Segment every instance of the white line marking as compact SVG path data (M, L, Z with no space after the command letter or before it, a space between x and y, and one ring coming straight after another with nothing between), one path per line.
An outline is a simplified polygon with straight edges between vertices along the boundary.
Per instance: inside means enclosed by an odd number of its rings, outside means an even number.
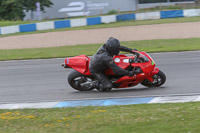
M10 104L0 104L0 109L16 109L31 108L51 108L57 104L59 103L57 102L42 102L40 103L24 103Z
M137 98L152 97L167 97L182 96L193 96L200 95L200 93L189 93L187 94L173 94L157 95L149 95L133 96L129 96L113 97L109 97L93 98L88 98L72 99L61 99L54 101L56 100L43 100L40 102L54 102L67 101L74 101L89 100L96 100L111 99L116 99L131 98ZM19 103L11 102L4 103L6 102L0 104L17 104ZM37 103L36 101L26 101L26 103ZM39 100L38 103L41 103L39 102ZM25 102L20 102L23 103Z

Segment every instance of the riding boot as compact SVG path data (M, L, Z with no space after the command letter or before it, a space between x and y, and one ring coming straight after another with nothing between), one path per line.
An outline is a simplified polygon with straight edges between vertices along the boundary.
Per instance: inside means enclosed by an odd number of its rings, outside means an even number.
M101 92L110 92L112 88L106 88L102 85L104 84L101 84L99 81L96 85L96 89Z

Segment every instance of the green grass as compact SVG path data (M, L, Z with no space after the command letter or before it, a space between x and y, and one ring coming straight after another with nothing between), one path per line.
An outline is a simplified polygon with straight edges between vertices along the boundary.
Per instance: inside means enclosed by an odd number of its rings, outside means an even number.
M86 44L88 45L68 46L58 47L44 48L24 49L4 50L0 50L0 60L8 60L25 59L29 59L48 58L67 57L79 55L85 54L83 55L93 55L98 49L102 44ZM179 51L185 51L200 50L200 38L193 38L189 39L169 39L157 40L153 40L135 41L121 42L122 45L132 48L136 48L140 51L153 52L158 52Z
M45 33L50 32L61 31L78 30L94 29L103 28L121 27L124 26L132 26L145 25L160 24L173 23L177 23L194 22L200 22L200 17L185 17L181 18L174 18L164 19L152 20L148 20L134 21L136 20L129 21L113 22L115 23L103 24L87 26L78 27L66 28L57 29L45 30L31 32L17 33L5 35L0 35L0 37L3 37L17 35L31 34L40 33Z
M131 133L199 133L200 129L200 102L194 102L192 103L184 103L162 104L143 104L137 105L115 106L91 107L62 108L48 109L35 109L13 110L0 110L0 132L3 133L68 133Z

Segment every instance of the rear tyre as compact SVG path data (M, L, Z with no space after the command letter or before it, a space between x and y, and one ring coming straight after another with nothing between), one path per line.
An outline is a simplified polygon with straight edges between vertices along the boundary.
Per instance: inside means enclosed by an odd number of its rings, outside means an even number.
M143 85L149 87L158 87L162 86L165 82L166 81L166 77L164 73L161 71L158 72L158 73L153 76L154 81L152 82L151 82L147 79L146 79L142 82L140 83Z
M90 91L94 89L93 85L92 84L93 81L92 78L90 78L74 70L69 74L68 78L68 82L72 88L76 89L74 90L83 91Z

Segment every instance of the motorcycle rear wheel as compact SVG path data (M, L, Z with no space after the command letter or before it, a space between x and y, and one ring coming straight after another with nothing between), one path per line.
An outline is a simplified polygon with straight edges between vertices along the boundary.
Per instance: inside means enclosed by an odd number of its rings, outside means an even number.
M153 76L154 82L151 82L147 79L146 79L140 83L144 86L151 87L159 87L163 85L166 81L166 77L164 73L161 71L158 72L158 73Z
M92 78L90 78L74 70L69 74L68 78L68 82L73 89L80 91L90 91L94 89L93 85L92 87L92 82L93 82Z

